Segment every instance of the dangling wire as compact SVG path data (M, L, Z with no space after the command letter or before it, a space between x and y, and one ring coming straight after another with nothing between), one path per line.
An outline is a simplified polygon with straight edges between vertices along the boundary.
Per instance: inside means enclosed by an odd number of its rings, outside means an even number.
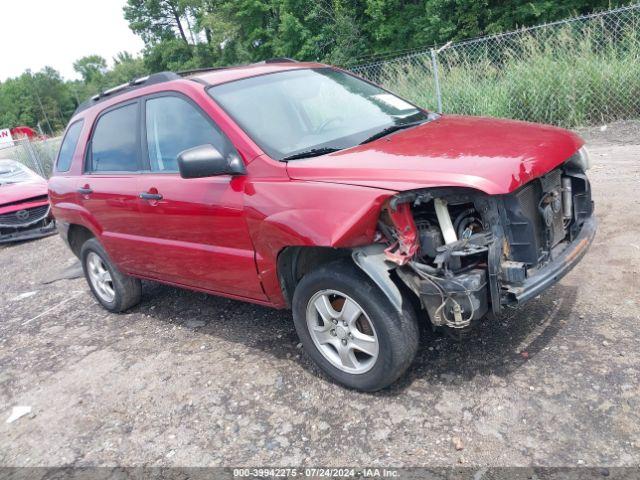
M447 279L447 281L461 287L462 292L455 292L466 294L471 310L469 316L460 322L456 322L449 319L444 308L446 305L447 301L452 301L454 305L461 309L461 305L454 298L450 296L442 286L437 283L444 280L424 271L413 262L408 263L414 271L422 278L430 282L436 289L440 295L442 303L433 314L439 316L441 311L443 317L448 324L462 323L467 324L471 322L476 310L471 298L471 294L467 288L461 283L452 279Z

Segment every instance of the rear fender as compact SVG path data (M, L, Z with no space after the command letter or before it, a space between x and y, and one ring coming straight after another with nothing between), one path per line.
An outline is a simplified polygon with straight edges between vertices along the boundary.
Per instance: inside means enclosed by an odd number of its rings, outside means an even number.
M95 237L100 238L102 233L102 228L96 220L87 209L75 203L67 202L53 203L52 212L57 221L58 220L70 224L74 224L83 226L89 229Z

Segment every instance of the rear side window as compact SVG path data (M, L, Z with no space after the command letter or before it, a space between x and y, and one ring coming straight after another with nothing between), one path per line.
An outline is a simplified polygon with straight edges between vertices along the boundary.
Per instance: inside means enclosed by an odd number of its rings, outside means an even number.
M69 127L60 148L56 165L56 170L60 172L67 172L70 168L71 164L77 145L83 124L82 119Z
M200 110L185 99L175 96L167 96L148 99L146 103L146 136L151 172L178 172L177 159L178 154L187 149L206 144L212 144L224 155L228 154L233 148L228 140L214 124Z
M94 171L138 171L138 110L138 104L134 103L111 110L99 117L96 125L91 144L89 170Z

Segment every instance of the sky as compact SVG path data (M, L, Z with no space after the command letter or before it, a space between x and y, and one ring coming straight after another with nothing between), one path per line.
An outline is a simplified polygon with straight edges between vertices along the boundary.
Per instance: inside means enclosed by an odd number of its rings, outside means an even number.
M139 53L143 47L142 40L131 32L124 18L122 8L127 0L0 0L0 82L19 75L28 68L35 72L46 66L51 66L60 72L65 79L74 79L79 78L73 67L73 62L86 55L97 54L103 56L111 66L113 56L122 51L127 51L133 54Z

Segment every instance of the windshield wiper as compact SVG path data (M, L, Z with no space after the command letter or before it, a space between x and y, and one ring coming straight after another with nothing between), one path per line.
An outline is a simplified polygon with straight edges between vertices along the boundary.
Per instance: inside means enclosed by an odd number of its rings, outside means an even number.
M427 121L426 119L415 122L411 122L403 124L396 124L389 126L367 138L364 141L360 142L360 145L365 144L383 137L388 135L399 130L405 129L419 125Z
M283 158L282 161L313 157L331 153L341 150L340 148L328 147L324 147L322 148L313 148L294 154L288 156Z

